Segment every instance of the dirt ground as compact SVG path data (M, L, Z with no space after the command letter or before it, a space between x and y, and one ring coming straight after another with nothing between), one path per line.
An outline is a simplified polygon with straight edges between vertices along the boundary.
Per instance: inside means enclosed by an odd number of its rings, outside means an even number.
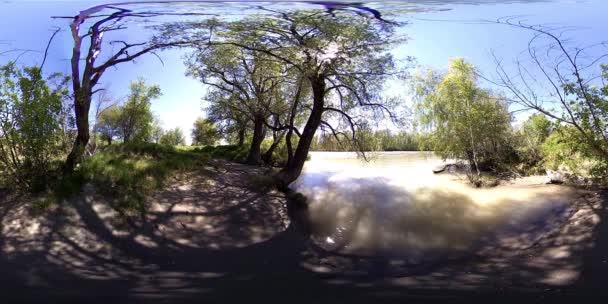
M96 193L93 187L87 186L80 195L40 215L33 214L26 199L2 193L0 209L0 293L3 300L39 302L180 302L222 303L243 302L350 303L391 302L402 300L455 302L469 301L473 298L522 299L540 300L608 296L605 283L608 278L608 192L596 190L580 190L565 212L548 219L551 225L542 225L544 231L529 231L487 243L467 255L437 260L431 263L416 263L397 257L355 257L325 252L311 242L303 211L291 210L283 193L274 191L264 192L252 188L250 181L261 169L213 159L204 169L174 178L169 186L150 197L148 210L142 219L125 224L112 207L112 202Z

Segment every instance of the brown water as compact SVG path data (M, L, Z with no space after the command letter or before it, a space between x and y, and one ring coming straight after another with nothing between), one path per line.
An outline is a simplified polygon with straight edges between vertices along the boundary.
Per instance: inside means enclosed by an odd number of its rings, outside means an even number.
M467 252L482 243L494 240L503 236L532 231L541 232L549 220L565 210L572 196L567 188L543 184L541 179L525 180L488 189L477 189L470 187L462 177L449 174L433 174L431 170L445 162L428 152L385 152L374 155L370 163L358 159L354 153L313 152L301 176L294 184L294 188L307 196L311 202L310 212L314 227L315 238L327 248L355 254L393 254L419 257L432 253Z

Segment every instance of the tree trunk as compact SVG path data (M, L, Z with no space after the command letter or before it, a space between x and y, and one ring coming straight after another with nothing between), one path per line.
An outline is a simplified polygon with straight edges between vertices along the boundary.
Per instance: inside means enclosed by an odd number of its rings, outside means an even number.
M471 151L466 151L467 158L470 168L471 173L475 172L476 174L477 172L477 176L480 176L480 170L477 163L475 153Z
M238 141L237 145L239 146L243 146L244 145L245 135L245 128L243 127L238 130Z
M292 137L294 133L296 113L298 109L301 97L302 90L304 83L305 79L304 75L301 75L299 80L298 87L295 94L289 118L289 125L290 129L288 130L285 138L285 142L287 151L287 160L284 166L288 167L292 164L293 158L293 152Z
M309 78L311 84L313 95L313 106L311 112L300 138L291 162L288 164L276 175L278 186L285 189L294 181L297 179L301 172L308 155L309 149L317 129L321 122L324 109L324 101L326 85L324 77L319 76Z
M68 156L64 165L64 172L69 173L73 172L77 164L81 162L90 137L89 132L89 126L88 115L91 102L91 96L82 90L75 93L75 101L74 105L77 130L77 135L70 153Z
M262 160L261 157L261 144L263 141L265 136L264 117L256 116L254 120L254 131L252 141L250 147L249 153L247 158L246 163L250 165L260 165Z
M287 133L285 140L286 144L287 152L287 163L286 161L285 167L286 167L290 166L293 161L293 150L292 143L291 139L293 134L293 130L290 129Z
M281 140L282 140L283 134L276 135L276 131L275 134L273 138L273 142L269 148L264 154L261 159L267 164L271 165L274 151L278 146Z

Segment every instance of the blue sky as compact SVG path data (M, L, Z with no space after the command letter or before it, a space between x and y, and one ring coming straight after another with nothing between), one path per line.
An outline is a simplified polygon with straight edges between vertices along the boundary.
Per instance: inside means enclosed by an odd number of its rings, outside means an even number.
M602 41L608 32L608 23L605 18L608 7L608 1L602 0L572 1L564 0L532 3L465 5L446 5L450 10L428 13L409 14L402 17L410 23L401 30L410 37L410 42L394 51L397 57L414 56L419 65L445 69L451 57L464 57L478 67L482 73L490 75L495 69L490 53L491 49L500 57L508 61L514 59L525 49L532 33L502 25L492 25L467 22L482 19L493 20L504 16L523 15L529 23L576 27L576 31L569 33L574 43L586 45ZM54 26L61 26L64 30L56 39L51 47L48 62L44 69L48 72L55 71L68 73L71 50L71 38L67 30L68 20L49 18L56 15L70 16L83 9L103 1L0 1L0 52L12 49L28 49L38 51L24 53L18 58L21 64L35 64L40 62L43 50ZM165 128L179 127L188 133L195 118L203 115L201 98L205 90L198 81L184 76L183 51L172 50L161 53L164 65L155 56L147 56L134 63L121 64L118 69L109 71L102 79L102 85L108 88L114 98L123 98L128 92L129 82L142 76L149 84L160 85L163 96L153 102L152 110L161 117ZM128 32L122 33L133 42L142 37L142 30L131 27ZM14 59L22 52L13 52L0 57L0 64ZM391 94L405 94L405 85L391 87Z

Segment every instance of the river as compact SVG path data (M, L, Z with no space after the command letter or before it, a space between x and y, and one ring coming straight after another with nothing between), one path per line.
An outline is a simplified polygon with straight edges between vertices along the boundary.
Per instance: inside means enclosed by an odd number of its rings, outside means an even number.
M572 199L571 191L564 187L543 184L541 179L525 179L486 189L476 189L468 185L462 176L451 174L433 174L432 169L444 163L430 152L385 152L373 154L368 162L358 158L355 153L330 152L312 152L299 179L294 183L293 188L307 196L310 202L310 215L313 225L315 239L326 248L346 253L363 255L374 254L405 255L416 259L426 255L468 252L480 244L514 234L540 232L558 215L564 212Z

